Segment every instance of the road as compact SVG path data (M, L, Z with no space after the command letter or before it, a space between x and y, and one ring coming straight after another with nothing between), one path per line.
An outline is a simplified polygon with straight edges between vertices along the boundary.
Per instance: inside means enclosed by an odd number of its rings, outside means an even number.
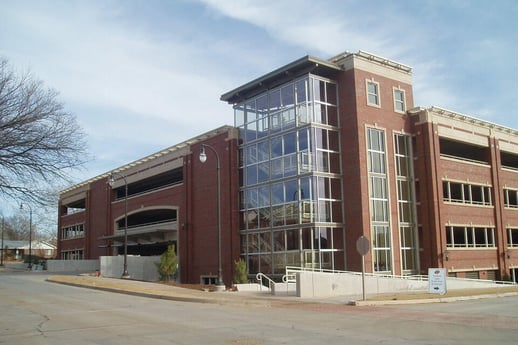
M2 272L0 276L0 344L50 344L54 345L85 344L117 345L122 344L210 344L233 345L294 344L352 344L356 345L373 344L442 344L516 344L518 340L518 297L511 297L441 304L358 307L335 304L304 303L273 307L230 306L226 305L180 302L147 298L68 286L46 282L46 274L33 272L17 273Z

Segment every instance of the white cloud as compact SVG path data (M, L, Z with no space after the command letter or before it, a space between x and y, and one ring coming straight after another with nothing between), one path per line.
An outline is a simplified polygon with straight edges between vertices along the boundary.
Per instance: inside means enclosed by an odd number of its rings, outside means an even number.
M49 85L60 91L64 100L78 116L90 136L95 151L102 147L103 141L116 140L136 154L134 147L159 148L169 146L216 127L232 123L232 108L219 100L221 94L305 54L326 58L344 51L365 50L414 66L414 93L417 105L437 105L468 114L478 114L487 118L503 114L499 103L511 105L511 93L503 92L505 85L511 89L515 79L516 63L506 66L516 54L505 31L494 38L487 34L476 40L476 32L467 36L458 20L471 21L471 9L429 1L423 4L349 1L258 1L202 0L198 2L150 3L58 1L13 2L0 12L0 52L23 67L27 66ZM487 65L498 73L498 81L488 79ZM457 15L461 9L466 18L448 17L448 9ZM109 153L93 153L101 159L110 160ZM127 159L127 153L118 151L113 154ZM478 82L469 82L475 70ZM482 83L492 86L492 90L484 90ZM488 105L483 98L487 95L493 102Z
M357 1L323 1L315 2L285 1L199 0L217 13L259 27L268 32L272 39L281 41L288 45L297 45L308 51L315 51L319 54L333 55L345 50L351 51L364 50L414 66L414 92L417 106L438 105L493 121L498 119L518 126L518 122L510 113L506 117L501 115L514 99L513 85L517 76L518 64L514 58L518 52L518 38L512 18L514 13L518 15L518 6L512 2L504 2L498 7L487 4L473 7L471 2L461 1L443 3L434 1L385 3L368 3Z

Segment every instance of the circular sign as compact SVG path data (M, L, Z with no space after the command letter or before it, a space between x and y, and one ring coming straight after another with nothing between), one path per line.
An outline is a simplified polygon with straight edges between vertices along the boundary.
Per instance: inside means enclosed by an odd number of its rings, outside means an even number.
M356 243L356 248L359 254L363 256L367 254L369 251L370 247L370 243L369 239L364 236L360 236L362 237L359 237Z

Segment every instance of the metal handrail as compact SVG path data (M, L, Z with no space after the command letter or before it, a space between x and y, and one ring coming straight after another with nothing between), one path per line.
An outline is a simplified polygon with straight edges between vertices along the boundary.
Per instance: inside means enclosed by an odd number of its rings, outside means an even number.
M328 273L340 274L344 274L361 275L361 272L349 271L344 271L324 269L319 269L300 267L290 266L286 266L286 273L285 277L295 277L296 272L301 272L306 271ZM369 273L365 273L365 276L390 278L410 280L428 281L428 275L393 275L389 274ZM479 279L462 278L452 277L447 277L447 279L450 279L462 281L473 281L488 282L492 282L496 284L509 285L517 285L517 283L510 281L498 281Z
M262 290L263 285L264 287L263 278L264 278L268 284L268 287L270 291L273 291L272 286L272 285L276 283L270 278L268 276L261 272L260 272L256 274L256 280L259 282L260 286L260 290Z

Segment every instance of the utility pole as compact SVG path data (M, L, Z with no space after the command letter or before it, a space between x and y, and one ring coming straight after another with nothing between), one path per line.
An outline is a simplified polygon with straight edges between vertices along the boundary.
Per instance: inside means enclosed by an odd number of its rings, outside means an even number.
M4 217L2 217L2 224L1 241L1 246L0 250L1 250L0 262L0 266L4 266L4 228L5 224L4 221Z

